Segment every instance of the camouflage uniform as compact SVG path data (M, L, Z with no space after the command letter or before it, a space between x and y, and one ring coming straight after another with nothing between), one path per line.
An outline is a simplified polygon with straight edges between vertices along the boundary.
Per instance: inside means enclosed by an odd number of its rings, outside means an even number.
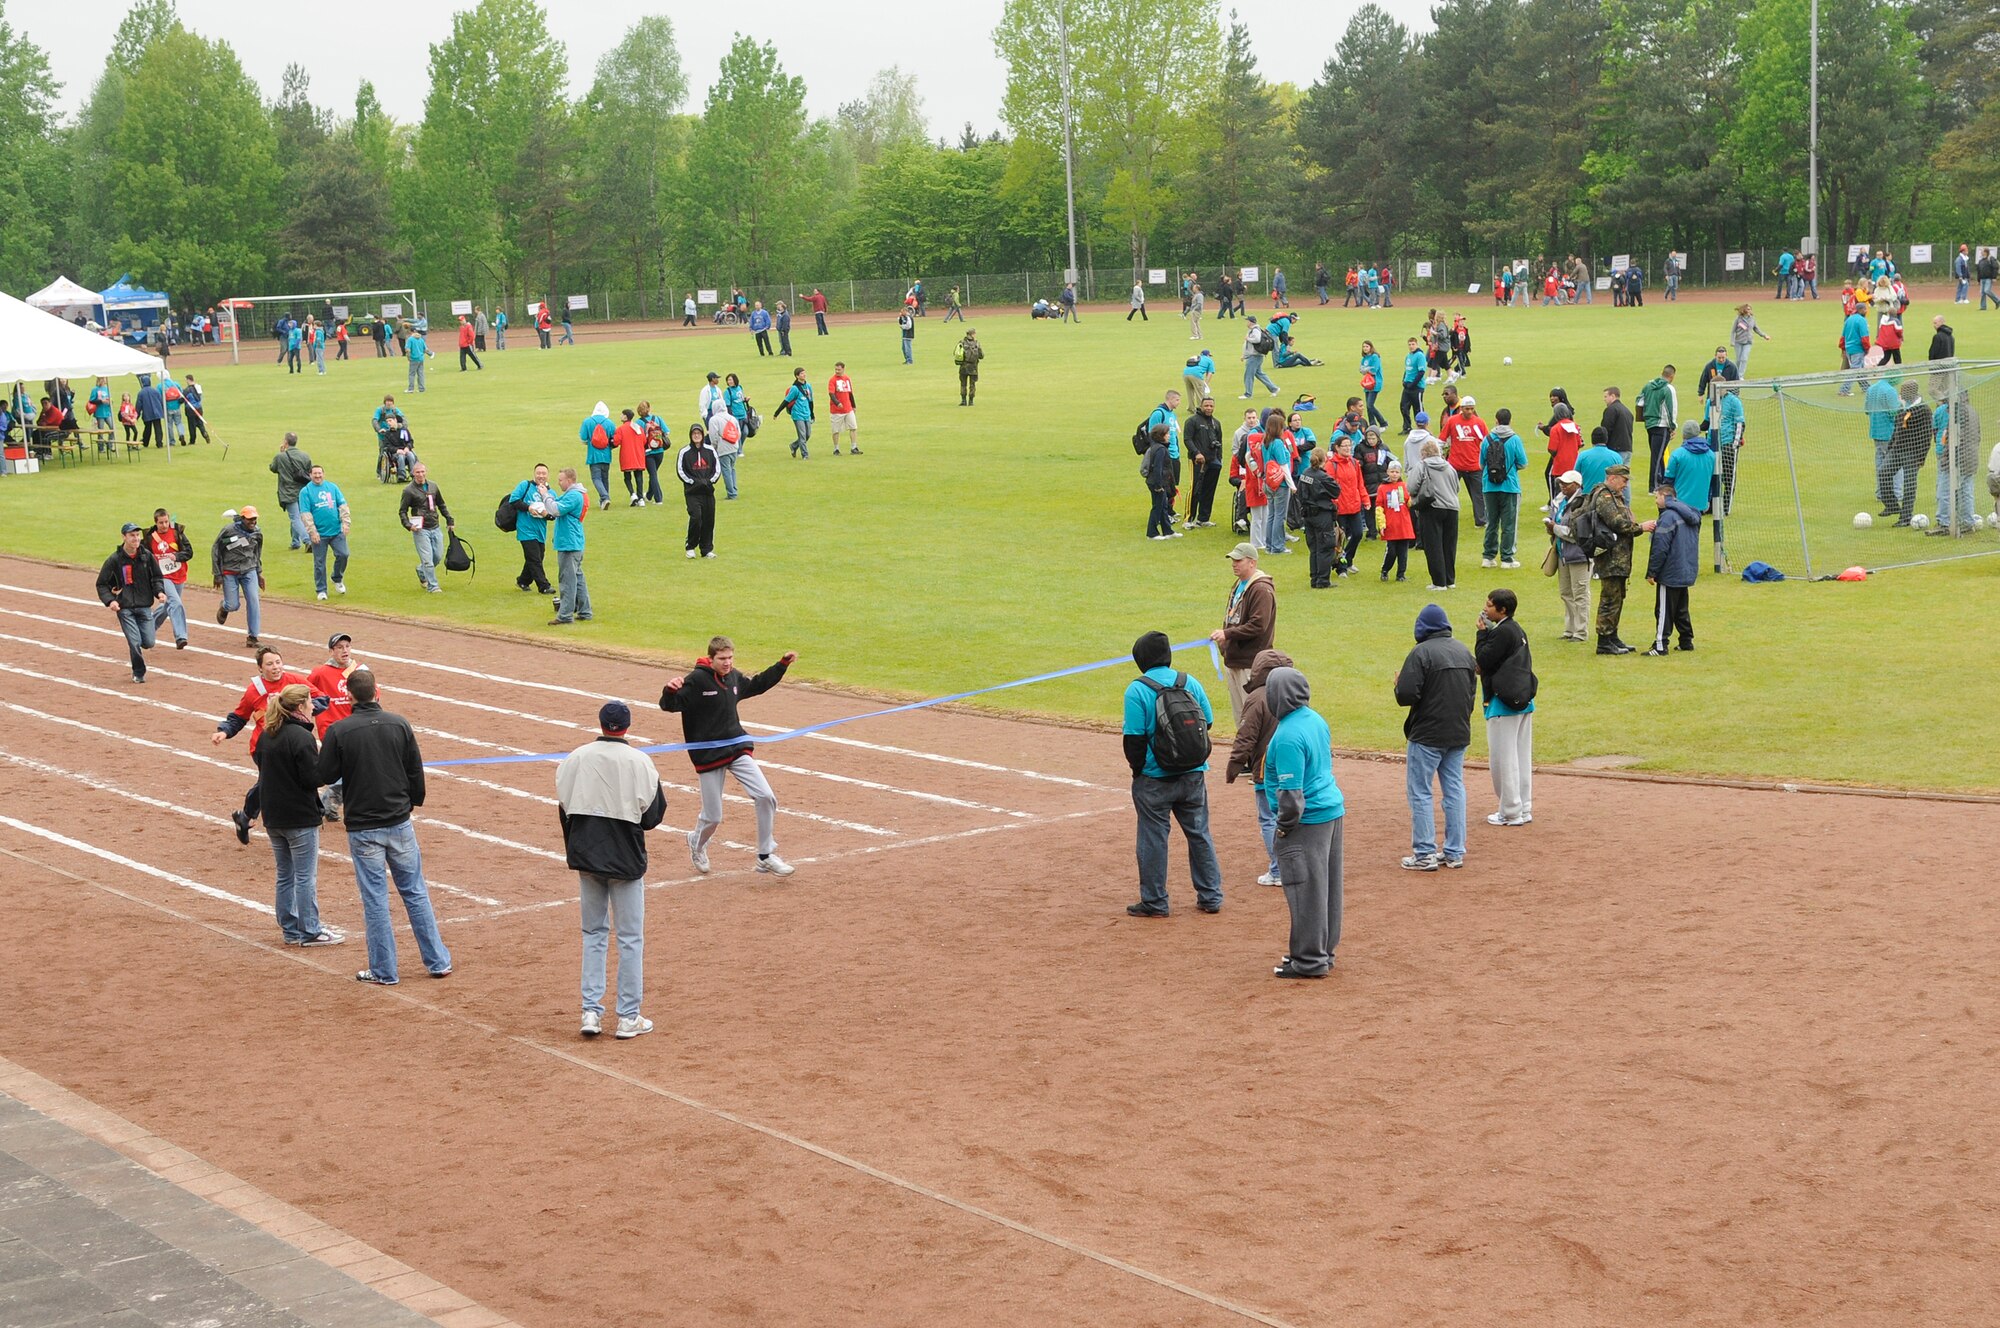
M1611 547L1596 556L1593 562L1600 583L1596 631L1600 644L1617 639L1627 582L1632 569L1635 536L1642 531L1628 503L1629 489L1615 493L1609 485L1600 485L1587 497L1593 512L1605 528L1619 536Z

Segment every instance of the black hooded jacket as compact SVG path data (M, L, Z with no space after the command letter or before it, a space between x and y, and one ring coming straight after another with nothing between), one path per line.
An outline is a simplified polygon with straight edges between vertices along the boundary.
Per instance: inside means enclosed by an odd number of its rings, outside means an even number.
M682 715L683 741L694 743L739 739L744 741L724 746L699 748L688 753L696 772L718 769L754 751L754 743L748 740L737 713L738 702L767 692L784 678L788 665L783 659L753 677L733 668L719 676L707 658L701 658L684 678L680 687L664 687L659 702L661 710Z

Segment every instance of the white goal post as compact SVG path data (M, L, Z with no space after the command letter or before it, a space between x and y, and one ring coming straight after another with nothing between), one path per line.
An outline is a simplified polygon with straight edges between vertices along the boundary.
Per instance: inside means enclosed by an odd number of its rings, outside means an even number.
M280 306L287 308L304 307L308 313L315 307L339 304L352 309L355 301L387 301L400 305L403 315L416 317L417 303L413 287L383 290L343 291L255 297L233 297L225 302L228 318L232 363L240 363L241 329L237 312L239 307ZM380 306L371 306L367 311L372 317L380 314Z

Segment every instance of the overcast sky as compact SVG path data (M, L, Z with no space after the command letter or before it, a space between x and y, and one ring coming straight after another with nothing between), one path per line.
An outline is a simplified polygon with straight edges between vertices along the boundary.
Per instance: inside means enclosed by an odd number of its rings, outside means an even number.
M831 116L842 102L860 96L874 72L893 63L917 75L934 135L954 136L968 119L984 134L996 128L1005 70L995 58L989 36L1001 13L1001 0L851 0L836 6L821 0L762 0L721 20L706 20L707 6L656 0L543 0L552 33L568 51L573 95L588 88L597 62L638 16L663 12L673 19L691 87L689 110L699 111L716 66L736 31L774 44L787 71L805 78L811 115ZM373 78L385 107L399 120L418 121L427 87L428 44L448 35L452 10L471 6L411 0L306 0L177 0L183 22L206 37L227 39L268 98L276 93L284 66L295 61L308 68L315 102L349 114L360 78ZM59 108L72 114L87 97L129 0L8 0L4 17L46 50L62 89ZM1314 80L1360 0L1311 5L1284 0L1233 0L1251 30L1265 77L1306 86ZM1425 0L1384 0L1385 7L1411 26L1429 27Z

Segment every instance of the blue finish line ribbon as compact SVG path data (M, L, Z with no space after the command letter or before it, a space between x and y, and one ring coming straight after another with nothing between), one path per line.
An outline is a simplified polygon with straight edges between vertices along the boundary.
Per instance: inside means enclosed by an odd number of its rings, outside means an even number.
M789 741L847 724L912 712L988 694L1122 665L1132 666L1130 654L1074 666L924 700L838 718L775 734L748 738L741 737L692 743L686 742L656 744L637 748L648 754L691 751L736 746L748 742L759 744ZM423 762L426 769L562 761L569 753L506 755ZM1224 677L1219 654L1211 641L1205 638L1172 646L1175 653L1208 646L1220 679Z

